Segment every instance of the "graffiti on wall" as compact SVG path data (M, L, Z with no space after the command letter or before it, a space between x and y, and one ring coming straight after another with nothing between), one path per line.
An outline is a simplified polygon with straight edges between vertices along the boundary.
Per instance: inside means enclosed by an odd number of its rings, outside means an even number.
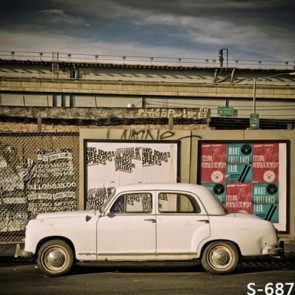
M168 115L171 115L175 118L184 118L203 119L207 119L209 118L211 113L209 108L205 107L200 107L202 108L175 108L171 109L167 108L146 108L142 109L142 108L138 109L137 114L138 118L166 118L170 116Z
M97 209L102 205L111 193L114 188L120 185L143 182L175 182L177 179L177 168L178 146L176 142L161 142L155 143L141 142L102 142L88 141L86 144L86 158L87 192L86 209Z
M71 149L59 149L45 150L39 149L34 152L32 158L26 157L23 150L19 151L15 146L0 143L0 232L14 232L23 231L29 219L34 218L38 213L58 211L72 210L77 207L77 198L75 193L77 186L73 161L73 155Z
M229 212L242 212L255 215L274 223L279 230L286 230L286 222L285 218L286 214L287 186L286 174L287 158L287 143L281 143L261 142L249 143L238 142L220 143L215 142L213 143L201 143L200 148L200 158L199 165L200 169L199 182L204 185L210 188Z
M122 140L154 140L154 141L171 139L175 136L175 132L173 131L152 130L146 129L142 130L124 129L121 134L119 138ZM112 131L108 130L106 135L106 139L112 139Z

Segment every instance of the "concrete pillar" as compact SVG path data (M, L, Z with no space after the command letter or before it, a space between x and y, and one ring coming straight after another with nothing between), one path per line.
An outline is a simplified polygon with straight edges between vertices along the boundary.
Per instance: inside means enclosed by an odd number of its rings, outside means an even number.
M56 95L55 92L52 96L53 103L52 101L52 103L53 107L57 107L58 101L57 93Z
M71 108L75 107L75 95L74 94L70 94L70 106Z
M66 103L66 95L64 94L62 94L61 104L61 108L62 106L63 108L67 106Z

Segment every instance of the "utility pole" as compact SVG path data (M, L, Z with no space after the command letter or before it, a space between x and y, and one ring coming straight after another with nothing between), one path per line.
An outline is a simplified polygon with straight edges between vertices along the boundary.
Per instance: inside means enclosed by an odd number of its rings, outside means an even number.
M226 67L228 67L228 50L227 48L223 48L219 50L219 55L220 67L223 67L224 58L223 51L226 51Z
M256 78L253 78L253 100L252 113L250 115L250 129L258 129L260 127L259 120L259 115L260 114L256 113Z

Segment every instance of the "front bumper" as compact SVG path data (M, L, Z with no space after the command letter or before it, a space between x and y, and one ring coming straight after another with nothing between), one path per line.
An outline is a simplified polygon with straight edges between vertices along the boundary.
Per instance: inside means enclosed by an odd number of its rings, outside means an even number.
M15 253L14 257L29 257L33 256L33 253L31 252L25 251L20 244L17 244L16 247Z
M267 255L283 257L284 255L284 241L280 241L279 244L280 245L271 246L267 246L263 249L262 253L263 255Z

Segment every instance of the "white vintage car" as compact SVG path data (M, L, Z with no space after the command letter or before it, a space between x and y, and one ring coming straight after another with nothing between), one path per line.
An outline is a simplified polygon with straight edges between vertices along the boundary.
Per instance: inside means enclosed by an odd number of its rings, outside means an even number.
M215 196L206 188L200 185L177 183L138 184L119 187L113 193L100 210L63 212L39 214L35 220L30 220L26 228L25 251L37 256L37 265L42 272L49 276L65 275L76 261L167 261L192 260L199 259L206 270L215 274L230 273L235 269L241 256L276 255L283 253L283 244L279 242L276 231L273 224L252 215L241 213L227 213Z

